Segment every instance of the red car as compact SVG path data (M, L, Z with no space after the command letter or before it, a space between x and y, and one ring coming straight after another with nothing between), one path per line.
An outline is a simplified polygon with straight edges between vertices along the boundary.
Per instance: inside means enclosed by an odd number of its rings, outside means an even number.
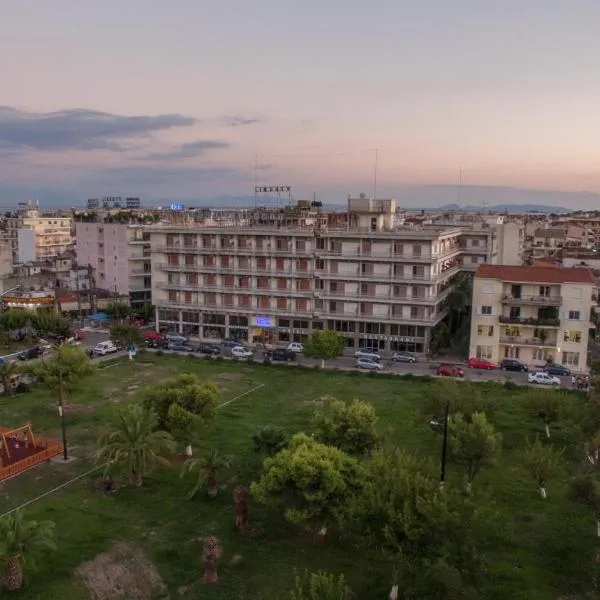
M144 339L148 341L163 341L166 339L164 335L155 331L148 331L144 333Z
M460 368L454 365L448 364L442 364L437 367L436 374L441 376L458 377L464 377L464 371Z
M467 362L467 366L471 368L477 369L490 370L496 368L496 365L488 360L472 357Z

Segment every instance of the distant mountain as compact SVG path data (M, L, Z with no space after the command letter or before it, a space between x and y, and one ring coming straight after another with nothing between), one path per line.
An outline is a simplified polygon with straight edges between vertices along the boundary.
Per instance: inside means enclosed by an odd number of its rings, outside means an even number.
M547 214L554 213L569 213L576 209L568 209L563 207L557 206L530 204L501 204L490 206L448 204L437 208L428 209L443 212L473 211L490 212L531 213L534 212Z

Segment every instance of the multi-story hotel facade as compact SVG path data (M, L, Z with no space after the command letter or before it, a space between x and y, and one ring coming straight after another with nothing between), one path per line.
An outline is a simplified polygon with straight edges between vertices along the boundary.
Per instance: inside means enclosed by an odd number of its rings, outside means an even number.
M284 227L250 222L244 227L174 223L151 226L152 282L157 326L211 340L232 337L275 344L307 339L313 330L330 329L344 334L349 347L372 346L385 350L407 350L419 353L427 351L431 330L447 315L447 298L452 289L452 281L461 269L461 228L451 227L407 228L394 224L395 206L394 200L350 199L344 226L330 226L321 218L302 218Z
M594 328L592 312L597 305L596 285L593 273L587 268L535 267L522 266L480 265L475 275L473 285L470 356L482 358L498 363L505 358L516 358L529 366L541 367L549 360L565 365L574 371L584 373L588 371L588 343L590 329Z

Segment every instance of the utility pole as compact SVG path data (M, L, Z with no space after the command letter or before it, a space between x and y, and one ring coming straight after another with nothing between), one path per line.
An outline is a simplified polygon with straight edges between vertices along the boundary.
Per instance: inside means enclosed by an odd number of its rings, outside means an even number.
M61 350L62 345L59 345L57 349L57 359L59 371L59 384L58 388L59 396L59 405L58 410L61 422L63 449L63 457L64 461L68 461L68 450L67 443L66 426L64 410L64 396L63 373Z
M443 489L445 480L445 473L447 454L448 425L449 415L449 400L447 399L445 404L444 427L443 441L441 461L440 474L440 488Z
M83 322L83 317L81 297L79 277L79 267L77 261L74 261L73 264L75 270L76 278L76 289L78 308L78 312L80 324L80 328L82 328L84 323Z

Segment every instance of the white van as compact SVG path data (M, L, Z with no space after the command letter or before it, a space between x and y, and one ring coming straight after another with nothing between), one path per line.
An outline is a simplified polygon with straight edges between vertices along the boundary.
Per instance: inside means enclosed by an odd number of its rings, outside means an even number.
M105 341L97 344L93 351L95 355L103 356L107 354L118 352L118 348L113 342L109 340L110 341Z

